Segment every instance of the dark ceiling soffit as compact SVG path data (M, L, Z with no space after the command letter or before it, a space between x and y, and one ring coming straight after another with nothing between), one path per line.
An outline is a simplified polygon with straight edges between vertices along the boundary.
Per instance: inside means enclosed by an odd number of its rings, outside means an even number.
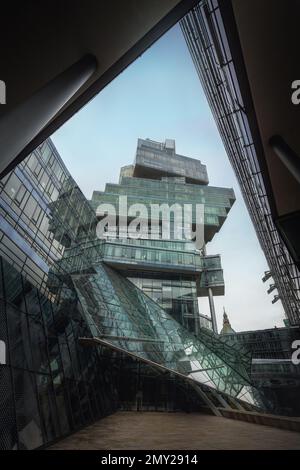
M300 255L299 248L298 237L300 222L300 211L295 211L276 218L275 218L274 222L277 229L282 239L286 245L296 265L300 270ZM291 231L292 231L295 236L291 237ZM286 225L289 223L290 227Z
M123 71L143 53L157 40L173 26L197 4L199 3L199 0L183 0L177 5L146 34L128 51L115 63L81 95L74 101L45 127L23 150L6 169L5 173L10 171L33 151L52 134L92 99L107 85Z
M244 103L245 111L247 115L252 136L258 160L261 170L272 215L274 219L278 216L277 210L270 180L268 168L266 162L264 150L258 125L250 87L241 46L239 34L238 32L231 0L219 0L219 4L221 15L223 19L225 29L239 84L241 93Z

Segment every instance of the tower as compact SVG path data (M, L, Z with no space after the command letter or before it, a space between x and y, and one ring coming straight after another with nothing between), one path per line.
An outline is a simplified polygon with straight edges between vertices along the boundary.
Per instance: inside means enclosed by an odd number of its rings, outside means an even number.
M233 189L208 186L209 182L206 167L199 160L177 154L174 140L168 139L164 142L156 142L149 139L138 139L136 155L134 164L123 167L120 172L119 184L106 183L105 192L94 191L91 203L100 221L104 216L101 205L113 204L119 222L122 216L119 202L121 196L126 196L127 207L143 203L149 221L144 226L148 232L146 237L142 234L136 239L114 232L111 236L107 231L103 251L105 263L119 270L191 332L197 334L201 325L201 314L199 314L198 297L208 297L213 331L217 334L217 329L213 296L224 295L224 281L220 255L206 255L206 245L220 229L235 200ZM192 231L197 232L199 240L185 238L182 232L184 209L190 207ZM177 218L172 209L176 205L181 211L181 217ZM135 214L127 215L127 226L132 223ZM201 212L202 207L203 213L201 222L197 221L197 208ZM170 228L169 237L165 237L163 231L167 224ZM153 215L153 206L157 209Z

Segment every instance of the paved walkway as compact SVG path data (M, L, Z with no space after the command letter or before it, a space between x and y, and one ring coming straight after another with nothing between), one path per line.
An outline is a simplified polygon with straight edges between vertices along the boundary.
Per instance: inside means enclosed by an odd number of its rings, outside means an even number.
M185 450L192 449L292 449L300 449L300 433L234 420L195 413L188 414L184 413L136 412L117 412L76 433L54 445L49 449L92 449L96 450L139 449L181 449Z

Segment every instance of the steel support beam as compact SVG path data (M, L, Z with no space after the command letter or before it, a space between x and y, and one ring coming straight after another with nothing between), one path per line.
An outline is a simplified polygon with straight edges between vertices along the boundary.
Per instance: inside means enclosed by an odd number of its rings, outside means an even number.
M218 331L216 318L214 302L212 290L209 286L208 290L208 294L209 300L210 311L212 322L212 326L214 333L218 334Z

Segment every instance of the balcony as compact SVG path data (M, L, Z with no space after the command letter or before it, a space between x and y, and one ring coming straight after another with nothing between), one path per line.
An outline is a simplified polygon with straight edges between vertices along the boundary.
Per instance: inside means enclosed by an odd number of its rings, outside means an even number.
M212 290L214 295L224 295L224 285L223 272L221 266L220 255L201 257L199 252L195 251L183 251L184 244L182 243L182 251L175 249L168 249L162 246L169 242L161 242L161 247L142 246L139 241L129 240L137 245L123 243L120 241L106 241L103 245L103 261L107 264L117 269L146 271L145 270L160 272L169 272L181 274L191 274L199 277L198 287L197 292L198 296L207 296L207 290L209 286ZM181 242L175 242L179 245ZM174 242L170 242L171 246ZM150 244L150 241L145 242Z
M151 271L168 272L197 274L203 271L203 260L198 252L194 251L189 252L146 246L138 245L125 245L125 244L107 241L103 246L103 261L107 264L118 269L150 270Z

